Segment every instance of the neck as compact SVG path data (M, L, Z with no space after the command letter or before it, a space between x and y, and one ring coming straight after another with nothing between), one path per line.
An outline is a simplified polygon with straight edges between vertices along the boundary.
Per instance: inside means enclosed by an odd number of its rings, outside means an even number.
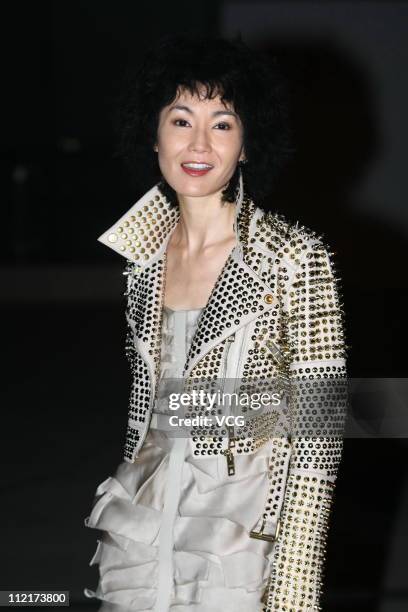
M230 240L235 236L233 225L236 207L236 203L221 202L220 193L202 197L194 197L178 195L180 214L179 222L173 234L171 241L173 245L184 249L191 254L199 252L218 243Z

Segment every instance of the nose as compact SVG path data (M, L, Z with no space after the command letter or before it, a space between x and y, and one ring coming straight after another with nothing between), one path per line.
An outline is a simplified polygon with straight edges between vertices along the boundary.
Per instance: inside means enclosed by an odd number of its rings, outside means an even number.
M204 152L208 152L211 148L211 146L206 128L202 127L197 127L191 131L191 138L189 146L189 151Z

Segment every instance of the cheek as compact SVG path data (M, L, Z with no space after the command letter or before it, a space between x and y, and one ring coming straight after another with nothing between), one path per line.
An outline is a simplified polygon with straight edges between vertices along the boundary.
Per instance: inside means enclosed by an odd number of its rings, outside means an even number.
M229 170L228 171L235 167L238 162L240 151L241 150L231 147L226 150L224 156L223 156L225 168Z
M159 145L161 157L166 159L166 161L171 162L173 157L179 154L182 149L185 145L185 139L183 134L176 133L172 130L163 129L159 135Z
M235 135L219 143L219 150L225 160L229 163L235 163L239 156L241 151L242 143L241 139L236 135Z
M172 161L174 157L174 143L170 140L164 136L159 142L159 157L161 164L169 165Z

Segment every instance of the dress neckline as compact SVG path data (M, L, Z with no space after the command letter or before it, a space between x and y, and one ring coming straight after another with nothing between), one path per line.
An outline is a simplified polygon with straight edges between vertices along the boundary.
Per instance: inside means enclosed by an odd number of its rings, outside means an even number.
M164 309L171 312L175 313L180 312L194 312L198 311L203 310L204 306L199 308L191 309L178 309L176 310L164 305Z

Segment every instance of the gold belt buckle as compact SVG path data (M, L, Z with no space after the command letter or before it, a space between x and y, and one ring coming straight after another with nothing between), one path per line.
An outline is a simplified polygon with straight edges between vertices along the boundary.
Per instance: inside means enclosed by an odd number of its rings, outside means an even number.
M272 542L277 539L279 534L280 528L280 520L278 520L277 525L276 531L274 535L264 534L263 535L263 530L265 525L266 519L263 519L263 520L260 531L251 530L249 534L251 538L264 540L267 541Z

